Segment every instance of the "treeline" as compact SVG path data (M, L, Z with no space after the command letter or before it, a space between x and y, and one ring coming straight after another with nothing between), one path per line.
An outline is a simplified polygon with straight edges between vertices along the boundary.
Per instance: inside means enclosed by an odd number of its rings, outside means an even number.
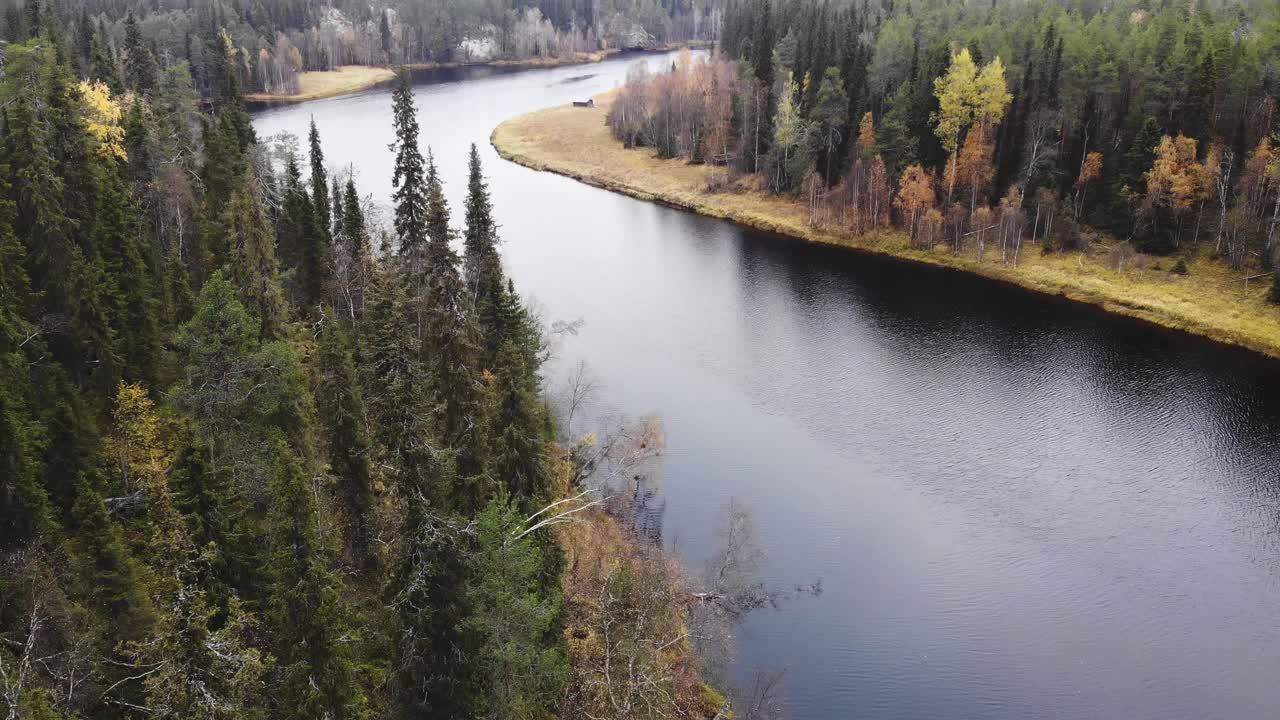
M611 48L647 47L663 43L715 38L722 18L718 0L505 0L495 2L470 0L424 3L413 0L392 0L370 4L348 0L291 2L207 0L137 4L110 0L56 1L43 4L72 42L75 65L84 75L89 67L101 78L132 65L146 65L153 75L191 74L198 89L208 90L210 46L229 45L232 50L230 65L241 87L250 92L296 92L298 73L350 64L377 65L552 57ZM13 3L1 19L4 38L19 42L44 25L39 2Z
M231 45L209 60L210 101L204 106L133 77L77 78L75 54L55 21L30 14L31 38L5 46L0 90L0 710L8 718L533 718L559 712L575 716L655 717L715 714L691 658L683 577L658 547L635 542L587 488L642 472L638 464L662 446L655 430L562 443L541 391L546 337L502 271L490 195L473 145L460 256L440 173L422 145L407 72L395 92L394 227L380 228L351 177L329 173L314 122L303 155L260 146L241 102Z
M1159 254L1192 254L1205 247L1237 270L1270 271L1277 262L1276 226L1280 220L1280 156L1276 155L1275 105L1280 86L1280 16L1274 4L1067 3L1054 0L960 4L926 1L842 4L745 0L729 3L716 59L703 63L686 61L653 75L637 69L616 100L608 119L615 137L630 145L654 146L660 156L722 164L738 172L758 174L772 191L803 194L810 203L813 222L862 231L894 220L923 248L946 242L958 253L971 247L981 254L994 236L1006 262L1015 262L1025 238L1048 251L1081 248L1093 227L1107 231L1137 250Z

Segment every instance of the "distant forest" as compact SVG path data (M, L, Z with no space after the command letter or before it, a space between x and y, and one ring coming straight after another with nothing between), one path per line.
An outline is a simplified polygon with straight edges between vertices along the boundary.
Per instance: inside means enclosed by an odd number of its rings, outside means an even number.
M771 190L806 196L815 222L865 232L894 221L922 248L949 243L956 251L994 239L1007 261L1025 236L1047 251L1077 249L1093 228L1108 231L1132 249L1162 255L1206 251L1238 270L1270 271L1276 265L1280 216L1280 159L1276 103L1280 93L1280 6L1271 2L1245 3L1051 0L948 2L934 0L833 3L798 0L729 0L717 54L711 62L634 72L609 116L614 135L627 144L653 146L660 156L722 164L739 172L757 174Z
M671 42L714 39L722 21L719 0L443 0L380 0L373 2L294 0L169 0L142 3L113 0L53 0L47 9L61 19L83 73L98 54L98 61L119 68L145 54L157 73L175 71L183 62L199 88L209 87L209 40L221 34L232 52L231 67L244 91L278 92L296 89L297 73L351 64L378 65L547 57L612 48L648 47ZM2 19L5 37L21 37L30 27L19 5L13 3ZM105 80L107 72L100 67L94 73Z

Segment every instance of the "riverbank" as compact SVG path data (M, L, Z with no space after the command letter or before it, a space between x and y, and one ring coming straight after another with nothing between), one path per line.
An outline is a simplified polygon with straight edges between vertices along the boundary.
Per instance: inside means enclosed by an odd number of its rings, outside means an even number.
M394 79L395 71L389 68L355 65L339 67L331 71L309 71L300 73L298 79L299 89L297 93L287 95L263 93L251 93L244 96L246 101L257 103L295 103L337 96L361 91Z
M509 119L496 127L490 140L501 157L522 165L571 177L588 184L794 238L970 272L1039 292L1055 295L1171 329L1192 333L1280 358L1280 308L1266 301L1270 281L1245 283L1224 265L1199 256L1187 262L1187 274L1170 272L1177 260L1137 255L1127 260L1122 271L1114 269L1112 250L1106 243L1093 243L1087 252L1042 254L1038 245L1025 245L1017 266L1005 266L994 252L981 261L975 254L956 254L941 249L925 250L911 247L904 233L891 229L874 236L858 236L811 227L805 202L743 186L722 192L709 190L724 175L721 168L656 158L649 149L626 149L612 138L604 121L614 93L597 95L594 108L553 107Z
M396 70L392 68L349 64L330 71L307 71L299 74L299 92L290 94L251 93L244 95L246 102L266 104L288 104L339 96L366 90L395 78ZM528 69L598 63L625 51L611 48L593 52L575 52L556 57L535 57L520 59L502 59L480 62L415 63L405 66L412 70L427 70L482 66L521 69ZM704 43L684 43L647 49L641 52L663 53L686 47L703 47Z

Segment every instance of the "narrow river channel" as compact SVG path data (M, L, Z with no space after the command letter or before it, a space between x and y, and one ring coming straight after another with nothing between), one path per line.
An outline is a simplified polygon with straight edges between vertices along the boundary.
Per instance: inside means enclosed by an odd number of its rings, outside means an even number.
M629 415L658 414L666 426L669 451L662 474L663 536L697 569L715 548L720 514L731 497L750 507L767 557L764 580L780 586L822 578L823 592L753 616L739 632L735 678L746 678L753 667L784 668L788 716L801 719L1270 718L1280 706L1280 363L962 275L792 242L607 192L501 161L487 144L492 127L511 116L585 97L621 83L634 56L592 65L514 72L480 68L423 73L417 95L424 141L433 147L459 225L469 143L480 144L502 230L504 260L521 293L541 304L549 318L585 321L580 333L564 343L551 377L585 357L602 387L599 401ZM286 130L303 138L314 114L331 167L354 166L361 189L383 202L391 195L390 91L381 90L261 111L254 116L260 138Z

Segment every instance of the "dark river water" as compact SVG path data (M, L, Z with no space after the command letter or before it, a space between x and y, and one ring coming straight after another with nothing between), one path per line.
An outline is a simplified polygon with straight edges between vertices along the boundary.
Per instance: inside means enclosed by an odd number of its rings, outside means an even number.
M779 586L822 578L823 592L753 616L738 634L737 678L756 667L785 668L785 704L792 718L1001 718L1273 718L1280 708L1280 363L962 275L796 243L617 195L501 161L486 143L493 126L511 116L590 95L620 83L632 58L585 66L518 72L478 69L423 75L417 94L424 141L434 147L460 225L468 143L480 144L502 229L504 260L519 289L554 319L584 319L580 333L564 342L551 377L585 357L601 385L600 402L631 415L658 414L666 426L669 451L662 475L663 535L696 569L717 545L716 527L730 497L750 508L765 549L764 579ZM331 167L354 165L362 190L384 200L391 193L390 94L385 89L257 113L259 135L288 131L305 138L308 117L315 115Z

